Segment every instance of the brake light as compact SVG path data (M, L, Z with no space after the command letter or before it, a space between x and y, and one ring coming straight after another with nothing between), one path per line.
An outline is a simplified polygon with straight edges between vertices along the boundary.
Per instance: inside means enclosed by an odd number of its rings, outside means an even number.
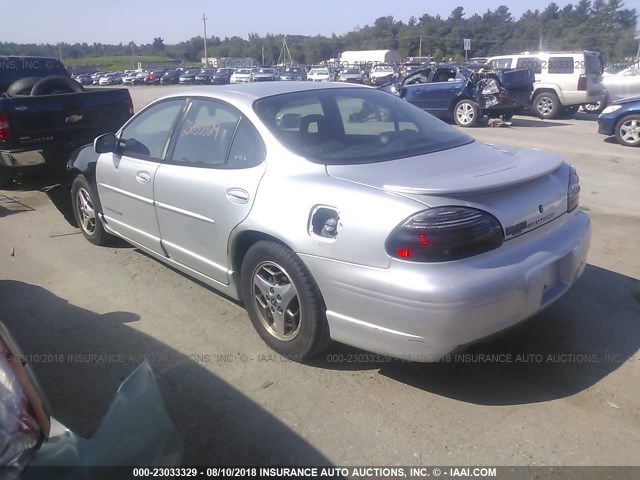
M578 87L577 89L580 91L586 91L587 89L587 78L586 74L582 74L579 76Z
M132 117L134 113L134 107L132 99L129 96L129 117Z
M578 176L575 168L571 165L567 195L567 212L570 212L577 208L579 204L579 195L580 189L579 176Z
M8 114L4 112L0 111L0 141L8 140L10 136L10 126Z
M390 235L385 246L387 252L391 257L421 262L439 262L456 260L469 257L495 249L502 245L504 237L501 224L495 217L488 213L477 209L465 207L451 206L430 208L411 217L398 226Z

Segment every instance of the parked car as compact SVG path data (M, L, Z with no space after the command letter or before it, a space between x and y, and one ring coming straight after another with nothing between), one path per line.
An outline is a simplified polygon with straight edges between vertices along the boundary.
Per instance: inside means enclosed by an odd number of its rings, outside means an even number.
M75 79L83 86L88 85L92 85L93 81L90 75L88 74L79 74L81 75L77 75Z
M122 83L122 80L120 74L116 73L107 73L99 79L99 85L103 86L108 85L113 85L117 84Z
M601 56L598 52L588 51L576 52L536 53L528 53L498 56L489 58L490 67L496 69L521 68L531 68L537 77L532 94L532 103L543 118L554 118L573 115L581 105L600 102L605 99L606 92L603 83L603 73Z
M212 78L216 71L216 69L212 68L205 68L200 71L195 77L195 83L198 84L208 85L212 84Z
M131 72L131 73L123 75L122 79L122 83L125 85L133 85L138 84L137 79L138 72Z
M392 67L387 65L374 65L371 70L369 74L369 79L371 84L377 86L390 83L396 76L396 73Z
M230 78L230 83L234 84L241 83L247 83L251 82L252 74L252 68L238 68L233 73Z
M162 84L178 84L180 75L181 75L181 72L177 70L169 70L164 73L161 77L160 82Z
M400 79L392 85L383 87L384 90L389 91L433 115L446 120L453 121L461 127L476 127L485 115L491 118L501 118L506 121L524 108L536 113L529 102L534 80L531 70L525 69L502 70L480 74L463 67L447 64L442 64L416 71Z
M92 83L94 85L99 85L99 79L108 72L104 72L100 71L101 72L97 72L91 75Z
M78 436L50 415L47 401L32 371L28 357L22 353L4 325L0 323L0 437L1 444L0 457L4 478L10 479L23 478L25 473L29 479L70 478L86 480L94 477L86 467L149 465L159 466L180 465L183 454L182 441L166 409L149 363L145 361L121 384L94 436L87 439ZM60 477L50 469L37 467L58 467L65 473Z
M637 147L640 146L640 96L615 101L604 109L598 118L598 132L608 136L614 136L620 145Z
M215 72L211 78L211 83L216 85L220 85L229 84L232 75L235 69L231 68L217 68Z
M144 71L139 71L135 76L134 83L138 85L140 85L144 83L145 78L147 74L147 71L142 70Z
M161 78L165 71L163 70L151 70L145 75L143 84L148 85L160 85L161 81Z
M311 68L307 75L307 80L313 82L331 82L331 74L328 68L324 67L315 67Z
M302 360L322 351L331 339L376 353L420 361L434 361L462 345L507 328L541 311L567 292L584 271L590 238L590 218L579 209L579 179L574 169L552 152L485 145L393 95L364 86L305 82L258 82L246 85L203 89L165 97L145 107L115 134L102 135L71 158L73 210L84 237L95 244L108 244L110 234L124 239L150 255L236 299L242 299L259 336L278 353ZM351 119L360 109L383 112L365 122Z
M306 71L303 67L299 67L288 67L284 69L280 75L280 80L287 81L292 81L297 80L302 81L306 81L307 77Z
M253 71L251 81L256 82L275 81L279 79L279 77L276 72L275 68L258 68Z
M606 97L603 101L590 104L584 105L584 111L591 113L600 113L609 104L618 100L634 97L640 95L640 67L630 67L616 74L607 76L603 79L603 83L606 89Z
M191 84L195 84L195 77L200 73L201 69L189 69L185 71L179 76L179 83L180 85Z
M353 67L349 67L342 70L338 79L338 81L342 82L355 83L363 83L364 79L363 72L359 68Z

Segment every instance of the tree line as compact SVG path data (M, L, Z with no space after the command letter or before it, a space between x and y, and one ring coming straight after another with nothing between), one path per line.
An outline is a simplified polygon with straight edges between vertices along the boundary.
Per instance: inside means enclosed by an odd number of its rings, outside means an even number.
M315 36L276 34L259 35L251 32L246 39L238 36L221 38L214 35L206 39L208 57L247 57L277 63L285 39L293 61L304 65L339 57L340 52L350 50L397 49L401 56L432 56L435 60L464 58L463 38L471 39L470 57L481 57L526 51L549 50L593 50L601 53L606 63L636 56L639 42L635 38L637 10L625 8L622 0L581 0L576 4L568 4L562 8L552 2L543 11L527 10L519 19L515 19L506 5L467 17L462 6L455 8L447 18L425 14L418 18L412 17L406 22L387 16L376 19L373 23L341 35ZM58 57L61 53L63 59L83 59L92 57L156 55L186 61L199 61L204 55L203 37L198 36L173 45L166 45L160 35L147 44L125 43L114 45L97 43L55 44L23 44L0 42L0 55L29 55Z

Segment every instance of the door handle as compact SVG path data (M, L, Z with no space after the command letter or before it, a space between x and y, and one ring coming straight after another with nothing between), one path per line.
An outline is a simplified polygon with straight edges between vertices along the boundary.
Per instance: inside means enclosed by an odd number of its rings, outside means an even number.
M150 174L148 172L144 171L138 171L136 175L136 179L139 183L146 184L150 182L151 178Z
M240 204L246 204L249 200L249 194L246 190L239 188L229 188L227 191L227 198L232 202Z

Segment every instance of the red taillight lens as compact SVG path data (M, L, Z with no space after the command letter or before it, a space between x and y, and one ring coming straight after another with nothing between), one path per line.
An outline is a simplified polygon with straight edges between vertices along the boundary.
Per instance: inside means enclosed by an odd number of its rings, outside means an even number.
M131 98L129 98L129 117L133 116L134 112L134 107L133 102Z
M8 140L10 135L10 126L8 114L0 111L0 141L3 140Z
M587 78L586 74L582 74L579 76L578 87L577 89L580 91L586 91L587 89Z
M452 207L436 207L419 213L409 218L393 231L386 242L386 251L391 257L423 262L438 262L462 259L498 248L502 244L504 239L502 226L496 218L489 213L476 209L465 207L450 206Z

